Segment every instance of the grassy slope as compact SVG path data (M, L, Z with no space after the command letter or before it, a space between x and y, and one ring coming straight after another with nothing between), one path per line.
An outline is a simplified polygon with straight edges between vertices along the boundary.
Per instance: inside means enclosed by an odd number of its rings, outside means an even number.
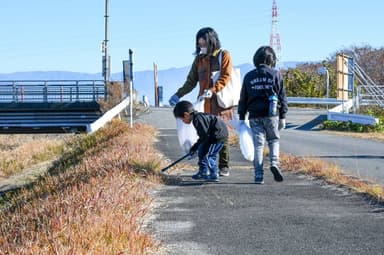
M158 154L153 148L153 139L156 131L151 127L143 125L136 125L131 130L122 122L114 121L107 127L93 134L79 137L69 144L70 148L47 174L36 183L30 187L14 193L3 201L3 209L0 214L0 251L11 254L146 254L159 248L159 243L141 229L143 219L150 210L152 198L147 191L158 182L158 177L152 173L154 169L159 168L160 164Z

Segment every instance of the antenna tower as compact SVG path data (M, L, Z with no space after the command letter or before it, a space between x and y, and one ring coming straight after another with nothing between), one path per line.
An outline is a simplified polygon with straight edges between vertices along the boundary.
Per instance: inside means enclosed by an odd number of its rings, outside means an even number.
M281 63L281 51L280 36L278 26L279 21L278 20L278 10L276 0L273 0L272 11L272 28L270 38L270 48L271 46L274 50L276 54L277 60L276 66L279 67L279 63Z

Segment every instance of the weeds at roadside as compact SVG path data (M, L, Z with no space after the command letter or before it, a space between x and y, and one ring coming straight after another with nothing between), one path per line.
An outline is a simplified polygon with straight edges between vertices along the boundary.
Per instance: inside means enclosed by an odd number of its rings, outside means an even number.
M290 155L285 154L281 154L280 157L282 168L286 170L294 173L298 173L308 175L315 177L320 178L331 184L338 185L349 188L355 192L368 196L377 203L384 203L384 187L380 185L361 180L355 177L344 175L338 166L334 164L327 163L321 160L301 158Z
M2 150L0 152L0 176L3 176L7 177L12 175L23 171L26 167L49 160L56 158L60 155L65 152L65 144L64 140L58 139L40 139L32 140L22 143L16 141L1 139L0 142Z
M114 121L109 125L93 134L85 136L79 136L77 140L72 141L71 148L57 163L51 171L37 183L4 198L3 202L9 205L0 212L0 250L6 254L147 254L157 250L160 244L141 229L144 216L150 212L150 206L152 198L147 191L159 182L159 178L155 174L160 161L158 155L151 145L155 136L154 128L141 124L136 125L130 130L124 122ZM147 174L146 179L140 178L141 169L145 169Z

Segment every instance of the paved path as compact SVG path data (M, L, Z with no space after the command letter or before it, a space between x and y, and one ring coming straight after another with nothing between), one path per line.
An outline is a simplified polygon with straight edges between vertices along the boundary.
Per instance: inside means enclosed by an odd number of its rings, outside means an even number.
M340 166L343 172L364 179L384 185L384 142L344 136L335 135L318 131L318 124L327 117L324 110L314 110L290 108L287 118L287 129L282 132L281 147L281 151L292 154L296 156L321 159L328 162L335 163Z
M266 172L264 185L254 185L251 162L243 160L238 148L231 148L231 158L232 170L230 176L222 178L220 183L208 183L201 181L194 181L190 177L198 168L183 164L175 171L169 174L177 177L179 181L171 185L164 186L157 191L155 201L157 205L150 226L166 247L164 254L306 254L384 254L384 209L371 205L360 196L347 192L346 190L327 185L307 177L285 173L284 183L275 183L270 172ZM158 148L169 160L174 160L182 156L177 142L174 119L170 108L152 109L152 114L140 116L140 120L156 126L160 131Z

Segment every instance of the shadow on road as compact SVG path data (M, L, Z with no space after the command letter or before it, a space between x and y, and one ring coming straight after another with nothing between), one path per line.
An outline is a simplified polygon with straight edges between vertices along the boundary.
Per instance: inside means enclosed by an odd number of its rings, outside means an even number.
M327 120L327 115L323 114L325 115L320 115L308 122L304 124L299 126L300 125L290 125L288 122L287 128L292 128L297 127L294 129L298 130L307 131L320 130L317 126L323 122L323 121Z

